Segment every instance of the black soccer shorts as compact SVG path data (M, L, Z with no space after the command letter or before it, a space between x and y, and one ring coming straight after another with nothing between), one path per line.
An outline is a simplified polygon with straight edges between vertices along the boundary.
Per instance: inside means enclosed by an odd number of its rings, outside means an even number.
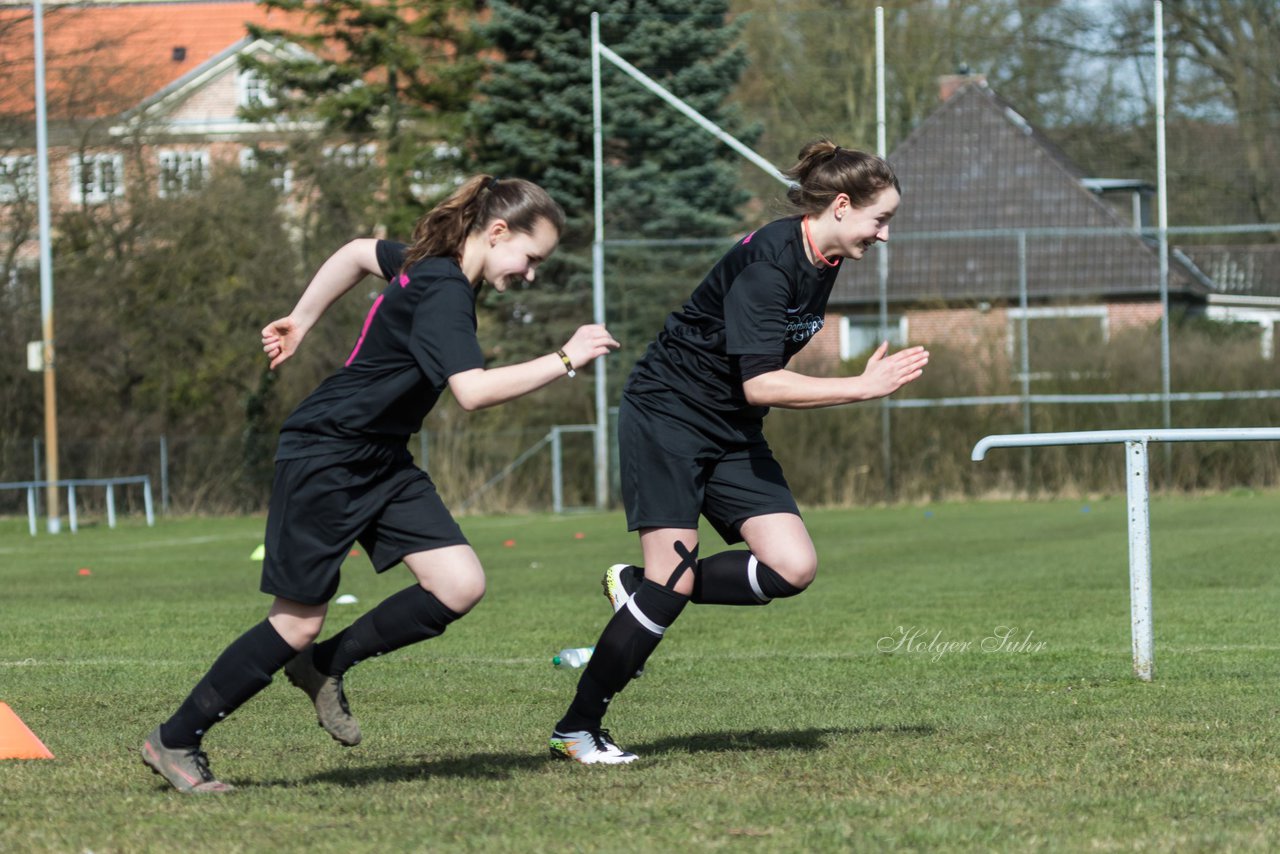
M340 568L353 544L359 541L379 574L400 562L407 555L468 542L439 496L428 474L415 466L407 448L370 445L357 451L277 461L265 535L265 552L260 589L265 593L306 604L323 604L336 594L340 579Z
M784 475L761 432L737 430L711 413L703 412L674 393L624 394L620 405L618 427L622 493L629 530L655 527L697 529L699 514L705 516L727 544L742 542L740 527L745 520L762 514L799 512Z

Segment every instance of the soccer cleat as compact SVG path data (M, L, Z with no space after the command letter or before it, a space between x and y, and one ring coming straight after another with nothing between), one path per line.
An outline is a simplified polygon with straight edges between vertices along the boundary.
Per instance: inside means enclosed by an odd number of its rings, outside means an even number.
M583 764L627 764L634 761L638 758L635 754L621 750L612 740L608 731L603 729L562 733L557 730L553 732L549 742L551 755L556 758L570 760Z
M313 702L317 715L319 725L334 739L345 746L359 745L362 737L358 721L351 713L343 690L343 679L321 673L315 666L313 658L314 645L305 649L286 664L284 672L291 683L305 692Z
M602 579L602 586L604 590L604 595L608 598L615 613L622 608L639 587L643 579L643 574L639 572L637 567L625 564L614 564L607 569Z
M216 779L210 769L207 755L196 747L172 749L163 746L159 725L145 740L141 750L142 760L153 772L164 778L179 792L191 794L219 794L233 791L234 787Z

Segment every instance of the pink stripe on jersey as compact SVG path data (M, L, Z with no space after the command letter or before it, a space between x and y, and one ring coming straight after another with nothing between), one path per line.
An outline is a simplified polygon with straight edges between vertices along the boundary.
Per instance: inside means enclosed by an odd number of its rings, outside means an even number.
M376 313L383 299L383 295L379 295L375 300L364 322L361 333L350 355L346 361L343 367L350 366L355 359L361 348Z
M743 245L750 243L755 233L754 231L747 235L742 241Z
M399 278L398 282L401 288L406 287L409 282L409 277L405 274L402 273Z

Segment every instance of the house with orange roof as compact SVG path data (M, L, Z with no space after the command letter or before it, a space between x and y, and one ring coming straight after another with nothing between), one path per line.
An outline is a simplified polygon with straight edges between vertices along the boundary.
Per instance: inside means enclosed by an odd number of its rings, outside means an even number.
M87 5L50 4L45 10L44 29L51 204L55 209L71 205L101 206L122 199L134 182L147 182L161 195L177 193L199 184L215 162L222 160L253 166L255 149L306 127L256 123L240 118L239 109L269 97L259 76L240 67L239 58L246 54L276 55L301 49L250 38L246 25L302 28L303 18L265 9L250 0L99 3ZM0 118L9 130L0 142L0 204L32 199L36 191L34 34L30 7L0 7L0 40L5 46L0 71L9 84L0 88ZM287 190L288 175L283 170L271 177Z

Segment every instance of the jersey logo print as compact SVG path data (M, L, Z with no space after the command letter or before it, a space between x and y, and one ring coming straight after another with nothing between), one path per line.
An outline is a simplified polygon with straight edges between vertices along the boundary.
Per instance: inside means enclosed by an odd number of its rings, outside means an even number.
M823 317L814 315L810 313L800 317L788 317L786 325L786 337L795 342L805 342L818 333L823 327L825 322Z
M344 364L344 368L351 365L359 352L372 323L375 314L383 301L383 295L379 295L374 302L370 310L365 319L361 333L350 355Z

